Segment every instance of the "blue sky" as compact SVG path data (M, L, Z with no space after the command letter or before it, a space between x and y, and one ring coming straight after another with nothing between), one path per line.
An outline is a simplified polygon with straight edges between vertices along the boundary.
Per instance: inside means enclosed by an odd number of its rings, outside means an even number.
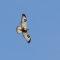
M0 60L60 60L60 0L28 0L30 1L26 0L0 0ZM22 34L17 34L16 31L16 26L20 25L21 17L23 13L25 13L27 17L27 26L29 29L29 31L28 31L31 37L31 42L29 45L23 37Z

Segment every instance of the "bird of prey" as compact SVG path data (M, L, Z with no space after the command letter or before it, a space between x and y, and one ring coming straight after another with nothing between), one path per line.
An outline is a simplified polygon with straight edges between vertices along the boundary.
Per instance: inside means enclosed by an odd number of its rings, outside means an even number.
M29 44L31 41L30 34L29 36L28 30L30 30L26 27L27 19L25 14L22 14L21 25L22 26L18 26L16 27L16 31L19 35L22 31L23 38L24 37Z

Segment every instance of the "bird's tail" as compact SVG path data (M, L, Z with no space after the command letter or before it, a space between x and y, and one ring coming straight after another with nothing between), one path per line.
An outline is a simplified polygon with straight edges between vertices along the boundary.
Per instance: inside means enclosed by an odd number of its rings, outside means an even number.
M22 31L20 30L23 29L19 26L16 27L16 31L19 35Z

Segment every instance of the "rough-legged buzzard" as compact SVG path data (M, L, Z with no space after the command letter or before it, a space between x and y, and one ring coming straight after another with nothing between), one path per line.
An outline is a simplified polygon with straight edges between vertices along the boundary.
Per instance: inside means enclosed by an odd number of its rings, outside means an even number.
M22 14L21 26L17 26L16 29L16 30L19 35L22 31L22 33L27 42L30 43L31 41L30 35L28 34L28 30L30 30L26 27L27 19L25 14Z

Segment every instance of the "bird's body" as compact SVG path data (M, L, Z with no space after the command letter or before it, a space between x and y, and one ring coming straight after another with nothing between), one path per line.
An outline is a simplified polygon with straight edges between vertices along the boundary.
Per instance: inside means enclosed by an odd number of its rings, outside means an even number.
M22 28L22 32L27 32L27 29Z
M28 30L29 30L26 26L27 18L26 20L26 15L24 14L22 14L21 27L19 26L17 26L16 30L19 35L22 31L22 33L27 42L30 43L31 41L30 35L28 34Z

